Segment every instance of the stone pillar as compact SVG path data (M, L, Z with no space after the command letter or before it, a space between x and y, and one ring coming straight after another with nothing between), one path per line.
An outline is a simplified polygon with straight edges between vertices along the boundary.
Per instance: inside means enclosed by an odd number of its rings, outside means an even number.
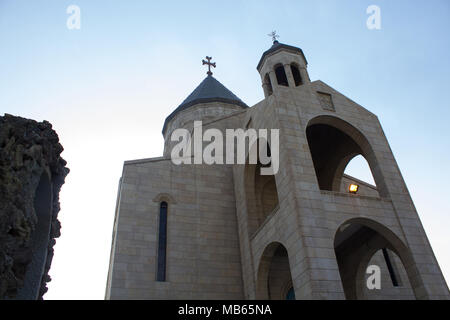
M284 67L284 71L285 69L286 76L288 80L289 87L294 88L295 86L295 82L293 77L292 72L290 65L291 64L285 64Z
M299 69L302 81L302 84L309 83L310 81L309 75L305 67L299 67Z
M272 85L272 89L275 90L275 88L279 86L278 83L276 76L274 71L270 71L269 74L270 80Z
M268 85L265 83L263 83L262 86L264 93L265 98L267 98L269 95Z

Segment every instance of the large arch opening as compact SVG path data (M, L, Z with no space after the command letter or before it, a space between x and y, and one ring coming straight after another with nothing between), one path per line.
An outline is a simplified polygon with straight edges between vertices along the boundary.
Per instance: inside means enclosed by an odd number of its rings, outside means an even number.
M258 150L257 164L250 164L248 160L245 167L244 180L248 220L248 228L250 236L252 236L264 222L269 217L278 209L279 205L278 191L277 190L275 175L261 175L261 168L266 167L270 167L270 161L267 165L261 163ZM270 147L267 143L267 156L270 157ZM252 147L259 146L259 141L258 139Z
M291 300L295 299L295 293L293 286L290 269L289 259L287 250L280 242L273 242L267 246L262 255L259 265L257 277L257 288L256 299L277 300Z
M41 176L39 183L35 192L34 201L34 209L37 220L35 228L30 237L30 251L32 255L32 260L28 265L26 271L23 286L18 291L16 299L23 300L35 300L39 298L39 294L42 278L45 268L47 258L52 214L52 189L48 174L44 171Z
M367 139L363 136L361 132L346 122L338 118L331 116L320 116L311 120L308 125L306 130L306 134L320 190L325 190L338 192L342 192L342 187L344 172L350 161L355 157L360 156L367 161L369 167L375 183L375 194L383 197L387 195L387 191L381 171L374 153Z
M410 251L394 233L384 226L372 220L364 218L355 218L343 223L338 229L335 235L334 242L335 254L346 299L354 300L358 299L412 299L421 298L422 281L419 277ZM377 266L379 271L379 287L372 287L367 284L375 278L368 279L374 274L367 266Z

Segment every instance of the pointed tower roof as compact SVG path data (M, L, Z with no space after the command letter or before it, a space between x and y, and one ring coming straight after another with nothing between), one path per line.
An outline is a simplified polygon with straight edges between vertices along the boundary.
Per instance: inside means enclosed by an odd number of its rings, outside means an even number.
M265 59L280 50L285 50L289 51L293 53L300 53L303 57L307 65L307 61L302 50L300 48L281 43L276 40L275 40L270 48L264 52L257 66L257 70L260 71L261 67L262 66Z
M188 97L166 118L162 132L164 135L166 128L167 124L177 113L186 109L194 105L202 103L215 102L222 102L237 105L243 108L249 107L228 89L211 75L208 75Z

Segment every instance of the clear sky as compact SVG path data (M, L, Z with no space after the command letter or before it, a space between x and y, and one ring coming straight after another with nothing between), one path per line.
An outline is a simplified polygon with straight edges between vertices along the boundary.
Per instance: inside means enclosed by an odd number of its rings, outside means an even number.
M0 114L7 113L52 123L65 150L62 154L71 170L60 193L62 233L56 244L47 299L103 299L109 260L116 194L124 160L161 156L163 148L161 131L165 117L182 102L207 74L200 60L209 54L218 63L213 75L250 106L264 98L256 66L262 53L270 47L271 41L267 34L275 29L279 34L281 42L302 48L309 62L309 73L312 80L320 79L378 115L411 194L440 265L448 282L450 278L450 257L449 242L450 210L448 189L450 154L449 98L450 86L450 2L446 0L414 1L343 0L325 1L263 1L259 0L227 1L117 1L95 0L48 1L0 0ZM366 8L373 3L381 8L381 30L368 30ZM66 25L68 5L78 5L81 11L81 29L69 30ZM351 173L364 177L361 166L355 165Z

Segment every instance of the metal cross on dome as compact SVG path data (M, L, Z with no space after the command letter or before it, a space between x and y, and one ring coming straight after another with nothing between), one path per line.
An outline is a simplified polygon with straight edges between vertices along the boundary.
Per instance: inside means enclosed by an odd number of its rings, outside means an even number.
M210 57L206 56L207 61L203 60L202 61L202 65L203 65L207 64L208 66L208 71L207 73L209 76L212 75L211 68L211 66L215 68L216 67L216 63L215 62L211 63L211 61L212 57Z
M277 38L281 37L275 33L277 32L275 30L273 31L269 34L267 35L273 38L272 39L274 43L277 42Z

